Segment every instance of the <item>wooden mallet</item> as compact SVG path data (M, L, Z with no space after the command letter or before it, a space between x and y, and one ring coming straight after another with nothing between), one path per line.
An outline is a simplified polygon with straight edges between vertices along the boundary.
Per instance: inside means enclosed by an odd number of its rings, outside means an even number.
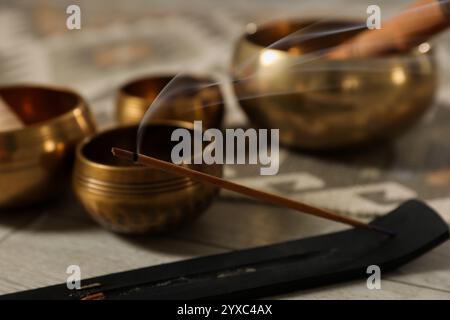
M330 51L325 57L332 59L367 58L393 52L405 52L427 40L432 36L442 31L450 26L450 0L420 0L415 2L404 11L394 17L383 23L381 29L368 30L364 31L335 48Z

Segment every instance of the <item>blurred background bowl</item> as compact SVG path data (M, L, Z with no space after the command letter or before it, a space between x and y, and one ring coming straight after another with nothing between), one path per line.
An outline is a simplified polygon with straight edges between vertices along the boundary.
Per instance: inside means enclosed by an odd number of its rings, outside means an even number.
M218 192L218 188L193 181L187 178L169 174L159 170L135 165L129 162L113 157L111 151L112 146L135 151L138 126L123 126L99 134L85 141L78 147L73 182L75 193L91 217L104 227L115 232L132 234L149 233L158 233L179 225L201 214L208 206ZM159 121L146 126L140 152L169 162L172 148L175 144L170 138L173 130L181 127L192 131L193 125L187 122L175 121ZM222 176L222 165L189 165L190 168L213 175Z
M161 100L161 105L156 108L150 120L159 119L181 120L191 122L195 120L199 120L203 121L203 127L208 128L220 128L222 123L224 112L224 106L222 94L218 83L211 78L190 76L178 76L172 83L166 99ZM151 76L131 81L120 88L117 99L116 116L117 121L121 124L135 124L139 123L152 103L158 95L176 75L164 75L162 76Z
M280 142L286 146L313 149L322 149L343 147L362 143L376 139L391 137L400 132L416 121L432 104L437 85L437 73L434 53L429 44L425 43L405 54L394 54L367 59L329 60L320 55L366 28L365 24L342 20L322 22L313 20L307 21L285 20L257 27L253 26L252 30L240 39L235 50L232 65L235 92L241 106L255 127L280 129ZM348 30L344 32L335 32L338 30Z
M21 120L26 126L22 129L0 132L0 208L6 208L21 207L46 200L51 196L56 196L67 181L73 162L74 151L77 143L95 131L95 125L85 101L75 92L61 88L26 85L0 87L0 96L6 104Z

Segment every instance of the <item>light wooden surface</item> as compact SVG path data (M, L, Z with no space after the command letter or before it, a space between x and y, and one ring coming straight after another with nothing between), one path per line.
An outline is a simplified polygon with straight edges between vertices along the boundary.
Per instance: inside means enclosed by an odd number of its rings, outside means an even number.
M73 264L80 265L83 278L184 259L191 257L211 254L303 237L339 229L347 227L313 217L302 216L294 212L237 199L232 200L222 196L213 205L197 222L173 234L164 237L134 239L113 234L100 228L88 218L76 202L71 199L65 200L51 207L29 213L1 214L8 217L0 226L0 293L7 293L59 283L66 281L66 268ZM382 275L382 290L367 290L365 279L356 281L287 294L275 298L290 299L450 299L450 243L448 242L394 272Z

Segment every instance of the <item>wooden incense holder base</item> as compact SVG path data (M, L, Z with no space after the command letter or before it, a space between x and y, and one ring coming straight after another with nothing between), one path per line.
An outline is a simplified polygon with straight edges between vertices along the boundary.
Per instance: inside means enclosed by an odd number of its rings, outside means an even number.
M371 265L379 265L383 274L417 257L448 239L449 231L447 224L431 209L419 201L411 200L384 216L376 219L370 223L397 232L396 237L389 237L362 229L355 229L261 247L199 258L102 276L82 281L82 290L68 290L65 284L11 294L0 297L4 299L195 299L222 298L256 298L359 278L367 278L366 268Z

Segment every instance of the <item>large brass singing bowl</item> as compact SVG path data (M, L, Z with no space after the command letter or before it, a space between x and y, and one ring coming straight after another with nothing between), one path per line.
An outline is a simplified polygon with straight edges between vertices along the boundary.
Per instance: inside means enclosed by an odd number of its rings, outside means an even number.
M364 27L351 31L335 33L340 28L354 28L358 23L342 21L324 22L306 21L280 21L271 24L255 27L240 39L235 50L232 65L235 92L241 106L255 127L280 129L280 142L287 146L314 149L334 148L364 143L370 140L390 137L403 130L416 121L432 103L437 85L436 65L433 49L426 42L408 53L394 54L366 59L330 60L317 54L338 45L362 30Z
M65 89L50 87L19 85L0 88L0 95L3 100L26 126L22 129L0 132L0 208L21 207L43 201L58 194L70 173L76 144L95 131L95 125L85 101L75 92Z
M172 175L156 169L135 165L126 161L114 158L111 152L111 147L118 147L130 150L136 150L137 126L125 126L101 133L85 141L78 147L73 182L75 193L90 216L102 226L114 232L131 234L158 233L169 230L201 214L208 206L218 192L218 188L193 181L188 178ZM170 161L171 147L175 144L170 141L172 131L177 128L185 128L191 130L193 126L189 123L177 121L165 121L151 124L146 127L140 152L151 156ZM190 168L218 176L222 176L222 165L189 165Z
M179 120L191 122L195 120L199 120L203 121L203 127L208 128L220 128L222 122L224 111L224 107L223 98L218 83L207 77L178 76L166 90L166 94L159 97L160 101L157 106L151 106L157 108L146 121L152 121L156 119L160 119ZM163 75L165 76L152 76L138 79L130 82L121 87L118 92L116 110L116 119L121 124L135 124L140 123L150 106L162 91L175 76Z

